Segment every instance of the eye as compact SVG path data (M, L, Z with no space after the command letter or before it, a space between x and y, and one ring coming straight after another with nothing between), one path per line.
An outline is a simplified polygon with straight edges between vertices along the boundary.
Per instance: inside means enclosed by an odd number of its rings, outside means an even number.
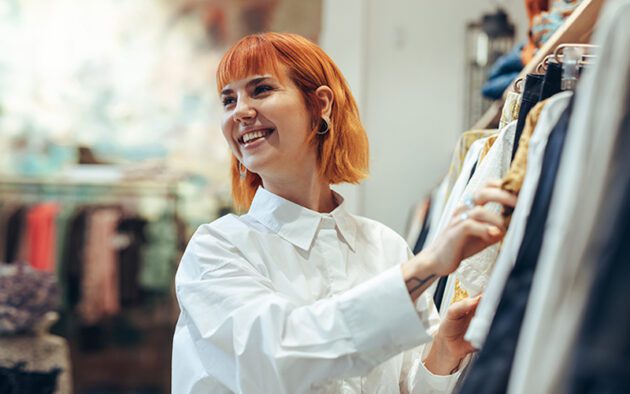
M226 107L235 103L236 102L235 98L228 96L224 96L222 100L223 106Z
M254 90L254 96L260 95L273 90L273 87L269 85L261 84L263 85L258 85Z

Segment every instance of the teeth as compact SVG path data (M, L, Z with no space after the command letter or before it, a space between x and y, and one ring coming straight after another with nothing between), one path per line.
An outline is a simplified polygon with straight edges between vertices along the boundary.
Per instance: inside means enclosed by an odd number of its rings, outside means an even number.
M255 131L247 133L241 137L243 143L247 143L252 140L262 137L266 136L269 132L265 130L266 131Z

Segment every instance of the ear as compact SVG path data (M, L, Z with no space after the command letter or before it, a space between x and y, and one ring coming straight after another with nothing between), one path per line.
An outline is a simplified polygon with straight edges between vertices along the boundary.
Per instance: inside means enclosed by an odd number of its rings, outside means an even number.
M316 89L315 93L320 103L321 108L321 112L320 116L330 119L332 110L332 106L334 98L334 96L332 91L327 85L323 85Z

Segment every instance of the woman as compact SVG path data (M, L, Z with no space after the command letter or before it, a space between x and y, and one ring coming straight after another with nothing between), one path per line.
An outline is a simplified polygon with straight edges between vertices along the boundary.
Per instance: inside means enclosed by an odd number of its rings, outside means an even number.
M491 201L513 206L516 198L491 185L479 192L471 206L461 207L457 216L435 243L417 256L412 256L404 240L383 224L347 213L342 197L332 191L329 185L344 182L356 183L366 176L368 152L366 134L360 122L356 104L340 71L320 47L297 35L269 33L244 37L222 59L216 77L224 108L222 131L233 152L232 175L233 198L239 207L250 210L244 216L229 215L200 227L189 243L175 278L181 313L174 336L173 367L173 393L374 393L423 392L448 387L463 358L472 350L462 337L478 300L467 300L453 305L438 331L436 309L425 291L436 278L453 272L461 260L500 240L504 232L503 220L480 206ZM433 344L425 357L410 350L432 340Z

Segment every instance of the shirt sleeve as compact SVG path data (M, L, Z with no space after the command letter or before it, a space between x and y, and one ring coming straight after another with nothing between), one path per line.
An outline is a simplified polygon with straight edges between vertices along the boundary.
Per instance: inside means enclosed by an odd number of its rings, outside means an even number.
M275 290L267 275L245 260L235 248L210 231L199 231L193 238L182 259L176 278L176 292L181 311L179 330L186 330L194 345L195 355L205 372L236 393L293 393L307 391L314 384L336 378L365 375L374 367L400 352L431 340L428 330L416 312L405 287L400 266L395 266L341 294L309 304L299 304ZM174 364L174 380L178 373Z

